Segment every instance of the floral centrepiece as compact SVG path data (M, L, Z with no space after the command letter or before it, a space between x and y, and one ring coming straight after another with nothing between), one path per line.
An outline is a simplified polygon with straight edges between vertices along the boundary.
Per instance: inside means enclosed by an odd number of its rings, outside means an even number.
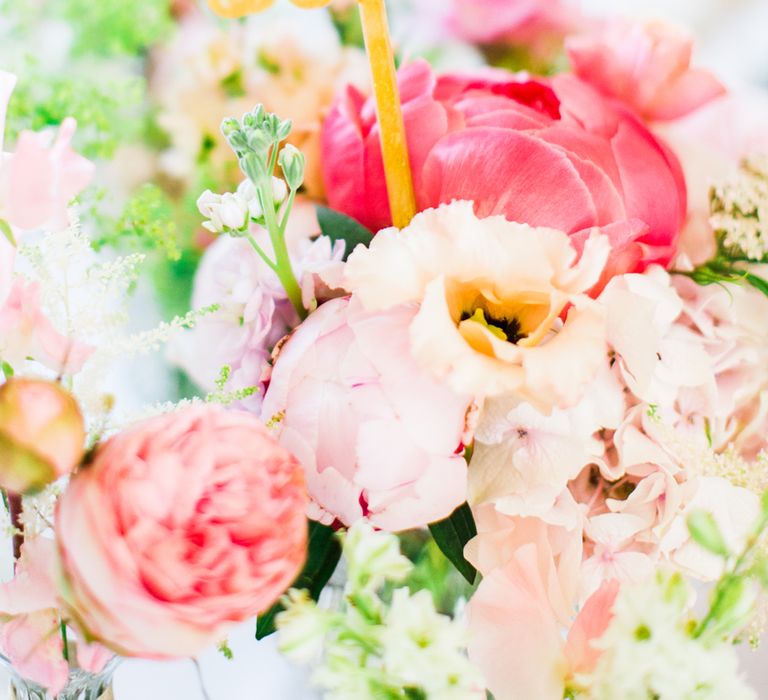
M757 697L739 666L738 642L758 646L768 618L768 330L768 172L767 97L740 95L694 60L692 36L658 22L604 21L559 1L371 0L142 0L42 1L0 8L0 116L7 125L0 168L0 483L9 563L0 590L0 655L19 698L92 700L107 688L120 657L190 660L206 698L212 646L234 664L251 662L236 627L251 624L259 641L277 631L277 649L329 700L608 700L751 700Z

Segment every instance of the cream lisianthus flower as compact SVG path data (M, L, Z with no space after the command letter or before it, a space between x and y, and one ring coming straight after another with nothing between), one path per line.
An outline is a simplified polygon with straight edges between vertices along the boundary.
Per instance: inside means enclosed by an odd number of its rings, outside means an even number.
M601 309L584 292L596 284L610 252L609 240L596 234L588 239L580 258L564 232L510 222L501 217L477 218L471 202L457 202L418 214L404 230L388 229L377 234L368 250L360 247L350 256L345 272L345 286L357 296L369 311L382 310L401 304L420 304L410 328L413 356L458 391L484 397L512 393L546 412L575 405L605 359L605 325Z

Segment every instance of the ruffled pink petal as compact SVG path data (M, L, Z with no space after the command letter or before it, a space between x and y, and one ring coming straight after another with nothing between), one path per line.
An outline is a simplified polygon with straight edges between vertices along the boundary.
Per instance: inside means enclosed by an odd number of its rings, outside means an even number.
M717 98L726 94L726 90L722 83L711 73L703 69L690 69L673 82L660 91L655 98L651 114L652 119L664 121L677 119L690 113Z
M75 121L70 118L62 123L55 143L48 148L48 135L43 133L23 132L19 137L16 150L9 163L8 219L14 225L24 229L32 229L45 225L58 229L65 227L68 222L66 209L70 201L87 186L93 174L94 168L93 164L72 150L71 143L76 127Z
M612 619L612 609L620 588L620 583L614 579L603 584L587 601L578 615L568 635L565 652L573 674L590 673L599 659L600 651L593 647L591 643L603 636Z
M485 127L449 135L438 142L426 162L423 175L424 192L431 207L457 200L474 200L477 216L484 217L499 214L511 221L522 222L535 226L547 226L567 232L574 232L595 224L597 212L589 191L576 169L564 153L540 140L521 132Z

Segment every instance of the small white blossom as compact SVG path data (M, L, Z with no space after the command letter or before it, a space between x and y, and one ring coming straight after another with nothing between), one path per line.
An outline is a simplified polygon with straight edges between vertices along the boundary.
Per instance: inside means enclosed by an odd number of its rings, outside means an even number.
M277 623L280 629L278 644L279 650L294 662L301 664L311 663L321 656L325 636L332 622L329 613L319 608L315 602L310 598L307 591L292 589L288 593L286 602L286 609L277 616Z
M603 651L592 675L576 681L588 689L583 696L592 700L648 700L652 698L664 700L756 700L757 696L741 677L734 647L724 642L706 643L691 636L687 611L687 586L660 582L655 584L626 588L619 595L613 609L614 617L607 631L593 646Z
M344 555L348 564L349 579L348 588L357 589L375 590L381 587L385 581L402 581L412 569L412 563L400 553L398 539L389 533L375 530L369 523L361 521L351 528L344 539Z

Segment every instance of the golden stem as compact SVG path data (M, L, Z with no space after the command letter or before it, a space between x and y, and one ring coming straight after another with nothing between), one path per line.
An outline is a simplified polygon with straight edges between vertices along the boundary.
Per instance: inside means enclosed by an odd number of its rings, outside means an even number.
M359 0L364 36L370 63L373 82L387 188L393 224L400 229L407 226L416 213L416 203L401 103L396 78L395 62L388 27L385 0Z

